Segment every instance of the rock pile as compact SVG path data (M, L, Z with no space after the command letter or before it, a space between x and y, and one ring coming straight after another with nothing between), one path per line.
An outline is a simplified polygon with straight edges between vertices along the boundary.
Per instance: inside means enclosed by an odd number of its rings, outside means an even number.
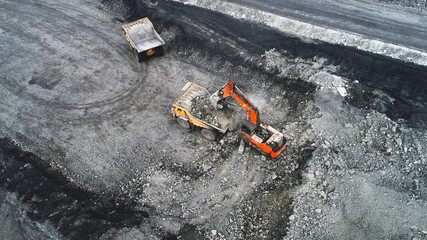
M194 98L192 102L192 106L191 113L194 117L198 118L213 125L220 127L220 123L218 122L217 111L212 105L210 101L208 96L199 96L195 98Z

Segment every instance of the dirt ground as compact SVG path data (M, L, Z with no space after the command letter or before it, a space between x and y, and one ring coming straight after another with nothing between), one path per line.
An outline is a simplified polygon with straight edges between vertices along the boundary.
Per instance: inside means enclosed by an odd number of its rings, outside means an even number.
M172 1L55 1L51 0L23 1L0 0L0 184L0 222L10 230L0 230L1 239L422 239L427 237L427 167L426 163L427 71L426 67L342 46L319 42L307 42L257 23L235 19L217 12ZM268 159L247 146L242 154L238 153L240 141L237 133L230 131L214 142L205 141L198 130L192 132L178 127L167 108L180 94L180 90L189 80L205 87L212 93L228 81L232 79L260 111L261 120L284 133L289 145L277 159ZM164 56L138 63L121 31L121 23L148 16L166 43Z

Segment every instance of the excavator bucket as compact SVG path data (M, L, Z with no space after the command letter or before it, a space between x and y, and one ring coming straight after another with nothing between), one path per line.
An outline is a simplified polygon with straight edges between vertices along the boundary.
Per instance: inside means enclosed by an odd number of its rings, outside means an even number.
M219 108L220 109L223 107L217 103L219 102L219 101L223 99L222 94L221 95L220 90L217 91L210 96L210 101L214 108L217 109Z

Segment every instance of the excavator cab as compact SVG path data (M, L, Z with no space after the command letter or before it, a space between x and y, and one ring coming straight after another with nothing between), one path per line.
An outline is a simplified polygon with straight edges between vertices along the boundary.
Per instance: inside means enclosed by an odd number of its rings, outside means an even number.
M243 132L248 135L253 136L251 135L255 134L255 130L257 129L256 125L249 121L249 120L244 119L240 122L242 123L241 130Z
M242 123L241 131L250 136L253 138L257 138L259 143L264 143L274 134L270 131L261 127L258 127L254 124L248 120L244 119L240 122Z
M270 126L265 126L267 125L262 124L258 127L249 120L243 119L241 123L242 123L241 130L241 137L247 142L251 144L259 150L262 154L269 155L274 158L281 152L286 145L286 140L283 135L275 129Z

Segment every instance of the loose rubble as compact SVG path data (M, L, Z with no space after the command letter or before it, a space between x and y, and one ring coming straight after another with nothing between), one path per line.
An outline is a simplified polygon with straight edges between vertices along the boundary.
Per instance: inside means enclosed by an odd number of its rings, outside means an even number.
M226 17L213 12L168 1L161 1L157 4L142 1L93 3L60 1L61 9L49 1L42 0L42 4L7 2L0 28L9 29L10 21L21 21L14 34L0 34L3 43L0 59L8 59L7 63L0 65L1 78L0 99L4 100L0 106L0 137L16 143L15 155L21 157L22 164L17 167L4 167L0 178L11 192L21 179L36 183L27 169L39 169L41 176L36 179L50 182L51 192L44 183L17 193L1 193L0 222L9 226L16 224L26 231L38 232L32 236L56 239L64 235L71 240L97 236L101 239L355 239L423 239L427 230L426 215L427 183L425 126L419 119L426 107L422 88L411 88L401 80L408 75L426 79L426 73L418 68L359 51L320 43L305 43L255 24ZM238 133L229 130L214 142L205 141L195 128L191 131L179 128L166 107L180 95L179 89L189 80L214 91L228 80L232 79L258 108L262 120L285 134L289 145L277 159L269 159L242 143ZM158 31L167 42L165 55L140 64L136 62L120 31L121 22L149 14ZM73 196L76 190L64 191L57 176L64 176L68 185L101 196L94 201L87 200L85 194L61 204L49 204L52 215L45 216L47 199L56 200ZM280 42L294 42L292 49L280 46L275 49L264 49L262 36L280 36ZM207 98L199 98L201 108L191 109L200 118L213 109ZM49 168L33 167L25 157L30 152ZM14 166L8 152L0 156L0 166ZM43 18L35 19L14 10L25 6L25 11ZM237 29L249 37L238 39L232 29ZM61 34L46 33L45 27L55 27ZM43 197L29 195L38 189ZM405 114L396 106L408 106ZM207 119L215 124L222 124L216 119ZM26 56L10 54L24 52ZM15 215L24 212L22 219ZM25 40L32 44L20 45ZM91 18L80 19L82 14Z
M198 96L193 99L191 107L192 107L191 112L191 114L195 116L196 117L216 126L220 126L217 115L218 115L218 110L215 109L212 105L210 101L208 96Z

